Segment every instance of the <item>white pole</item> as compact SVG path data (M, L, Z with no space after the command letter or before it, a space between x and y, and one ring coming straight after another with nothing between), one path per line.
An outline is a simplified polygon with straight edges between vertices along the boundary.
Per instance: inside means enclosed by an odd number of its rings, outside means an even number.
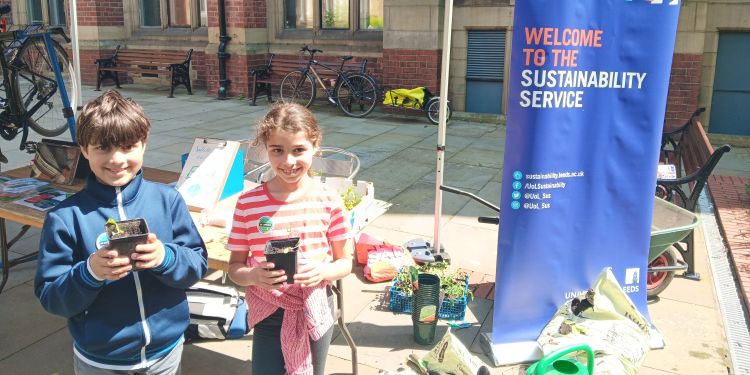
M69 3L70 19L71 23L70 28L71 45L72 49L72 55L75 77L74 83L75 87L73 91L75 92L76 103L74 103L77 108L73 108L74 113L81 109L83 101L82 99L81 84L80 61L80 56L78 34L77 7L77 0L70 0Z
M443 183L443 177L444 159L447 104L449 68L451 41L452 15L453 0L445 0L444 9L443 43L440 85L439 114L438 132L435 200L435 219L433 243L433 253L440 253L440 233L442 209L442 192L440 188Z

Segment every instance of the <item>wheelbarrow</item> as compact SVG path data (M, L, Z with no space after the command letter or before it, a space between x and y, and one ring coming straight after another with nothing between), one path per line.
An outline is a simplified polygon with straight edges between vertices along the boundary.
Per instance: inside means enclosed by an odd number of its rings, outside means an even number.
M648 298L653 298L666 289L673 279L675 271L687 270L688 266L682 259L677 257L672 245L687 237L700 221L697 215L665 200L657 198L654 201L654 209L651 230L650 245L648 259L649 264L646 283Z
M648 259L647 282L647 298L653 298L666 289L673 279L675 271L689 269L687 264L683 259L678 259L672 246L689 235L699 222L699 218L693 213L663 199L655 198L654 203L654 210L651 228L650 245ZM471 193L452 187L441 185L441 190L468 197L482 204L499 213L499 207ZM478 217L479 222L493 224L499 224L499 216L497 217Z

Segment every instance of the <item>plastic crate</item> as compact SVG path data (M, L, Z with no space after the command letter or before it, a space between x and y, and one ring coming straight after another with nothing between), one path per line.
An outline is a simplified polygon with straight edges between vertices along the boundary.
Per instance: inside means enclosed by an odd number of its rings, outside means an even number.
M438 318L445 320L463 320L465 316L467 306L468 284L468 279L466 279L464 296L458 299L452 300L444 299L442 302L438 311ZM410 314L412 310L412 296L406 296L394 288L395 282L389 289L390 298L389 303L389 309L395 313L403 313Z

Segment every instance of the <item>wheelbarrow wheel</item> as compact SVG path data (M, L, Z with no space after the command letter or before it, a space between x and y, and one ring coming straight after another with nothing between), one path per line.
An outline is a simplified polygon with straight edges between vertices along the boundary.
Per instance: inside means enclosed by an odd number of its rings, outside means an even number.
M674 250L670 247L650 262L648 266L649 268L647 275L647 297L652 298L657 296L666 289L674 278L674 271L654 271L656 272L649 271L653 267L659 267L672 266L676 265L676 259L674 254Z

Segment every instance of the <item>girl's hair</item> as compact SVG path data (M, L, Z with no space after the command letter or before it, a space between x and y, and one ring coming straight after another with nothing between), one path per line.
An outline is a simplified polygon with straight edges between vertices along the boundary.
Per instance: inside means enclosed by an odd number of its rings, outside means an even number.
M146 142L151 126L141 106L131 99L123 97L118 91L109 90L85 105L77 120L76 142L83 147L93 144L108 147L120 147L134 144L139 141Z
M316 147L320 145L322 139L322 135L317 123L311 111L302 105L288 103L284 104L275 105L257 125L257 133L256 138L253 144L257 146L261 144L266 145L273 131L280 130L295 133L303 130L307 135L307 139Z

